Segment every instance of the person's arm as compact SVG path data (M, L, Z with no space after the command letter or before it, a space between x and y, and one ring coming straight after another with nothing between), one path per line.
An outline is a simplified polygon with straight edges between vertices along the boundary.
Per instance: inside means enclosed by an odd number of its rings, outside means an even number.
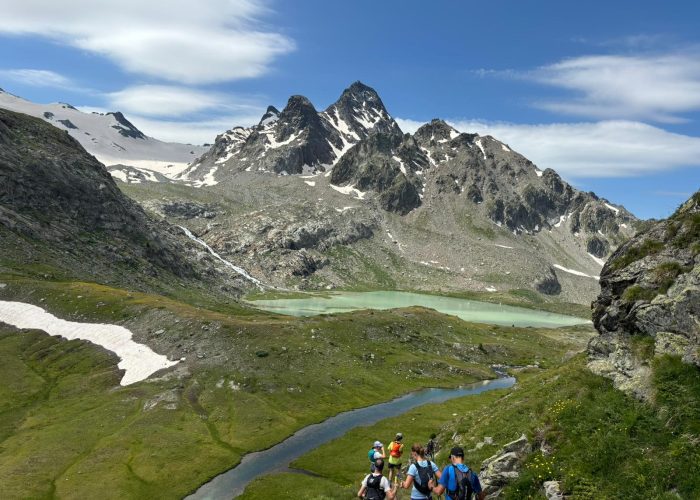
M435 466L434 472L435 476L438 480L440 479L442 475L442 471L440 471L440 469Z
M413 475L410 474L410 470L409 469L409 473L404 481L403 480L402 487L404 489L409 489L413 486L414 479Z
M357 495L359 498L363 498L366 490L366 486L367 480L369 476L366 476L363 480L361 484L361 487Z
M445 467L441 473L435 473L438 480L437 484L432 478L429 482L429 486L431 487L432 493L438 496L444 493L449 480L449 475L447 472L447 467Z

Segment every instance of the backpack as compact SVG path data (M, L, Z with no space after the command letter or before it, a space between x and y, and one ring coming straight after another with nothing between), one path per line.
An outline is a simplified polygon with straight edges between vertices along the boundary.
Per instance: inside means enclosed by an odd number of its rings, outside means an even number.
M434 454L435 450L435 444L434 440L431 439L427 444L426 449L426 454L431 456Z
M375 463L375 457L374 459L375 449L373 448L368 451L368 457L369 461L373 464Z
M453 465L452 467L455 478L456 488L458 489L446 492L454 500L471 500L473 495L472 482L471 484L472 474L471 468L466 473L462 472L459 468Z
M420 466L417 461L415 465L417 469L418 476L420 479L420 484L414 480L414 486L418 491L424 495L430 495L429 481L434 478L434 472L432 466L432 462L428 460L425 467Z
M390 455L393 457L397 458L401 457L402 454L401 449L402 444L397 442L393 441L392 441L390 445Z
M386 497L386 493L381 487L381 481L383 477L382 475L378 475L370 474L367 478L367 485L365 493L364 499L369 500L382 500Z

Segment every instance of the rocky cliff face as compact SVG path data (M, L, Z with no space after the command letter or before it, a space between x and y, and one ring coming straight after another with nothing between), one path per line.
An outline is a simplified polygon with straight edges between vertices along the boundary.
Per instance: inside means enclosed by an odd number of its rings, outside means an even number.
M188 279L198 277L198 269L189 258L191 251L182 241L177 230L166 224L156 222L149 218L137 204L122 194L103 165L85 151L70 135L38 119L22 114L0 109L0 231L4 264L13 259L25 265L33 260L46 264L52 263L76 276L96 278L100 281L129 281L130 277L137 283L142 275Z
M593 371L611 377L618 387L632 391L643 397L648 396L646 392L646 379L650 373L648 360L652 355L669 354L681 356L684 362L700 365L700 193L699 191L668 219L657 223L622 246L611 256L601 272L601 294L594 303L593 321L601 336L592 340L589 346L590 366Z

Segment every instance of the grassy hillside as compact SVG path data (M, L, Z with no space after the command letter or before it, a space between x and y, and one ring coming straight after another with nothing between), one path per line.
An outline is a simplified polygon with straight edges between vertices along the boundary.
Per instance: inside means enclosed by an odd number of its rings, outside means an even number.
M525 462L520 478L506 490L504 498L540 498L540 485L547 479L562 480L566 491L578 499L617 498L696 498L700 487L700 419L700 374L696 368L682 363L676 358L666 357L654 361L655 404L646 405L614 389L609 380L591 374L585 366L585 358L581 355L554 368L521 372L517 376L519 381L515 389L491 392L416 409L402 416L383 421L374 426L358 429L302 457L293 465L319 475L320 478L298 475L276 475L261 478L249 486L244 499L269 498L288 488L304 487L310 493L309 498L351 498L359 486L359 481L367 468L366 449L374 439L389 439L399 430L405 434L407 443L427 441L431 432L438 432L443 451L438 455L437 462L442 465L447 462L446 450L457 443L467 450L466 462L476 468L505 444L525 433L532 443L546 442L554 452L546 457L540 452L532 453ZM476 447L486 436L493 437L493 444Z
M169 298L82 282L54 281L50 272L36 272L31 278L14 273L0 274L0 299L32 302L67 320L123 324L133 331L136 341L149 343L157 352L186 360L161 376L121 388L115 357L90 343L60 340L39 332L20 332L4 326L0 335L0 402L0 481L9 497L108 498L180 498L210 477L236 464L244 453L273 445L301 427L347 409L372 404L418 388L430 386L453 386L493 376L490 364L556 364L569 352L579 350L591 333L590 326L561 330L507 328L465 323L457 319L419 308L382 312L370 311L302 319L261 313L236 304L212 303L195 290L182 289L179 297Z

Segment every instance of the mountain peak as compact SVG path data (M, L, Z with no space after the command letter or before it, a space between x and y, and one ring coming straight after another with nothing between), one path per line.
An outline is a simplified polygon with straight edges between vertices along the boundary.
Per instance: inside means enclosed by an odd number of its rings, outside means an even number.
M108 112L107 115L115 118L117 125L112 125L112 128L116 129L121 135L125 137L129 137L139 139L146 139L146 136L135 126L120 112L116 111L117 112Z
M266 111L263 115L258 125L259 127L263 127L267 126L276 121L279 117L280 113L278 109L271 105L268 106Z
M456 137L460 133L442 119L434 118L430 122L423 125L414 133L415 137L422 141L423 140L429 141L430 140L450 140Z

